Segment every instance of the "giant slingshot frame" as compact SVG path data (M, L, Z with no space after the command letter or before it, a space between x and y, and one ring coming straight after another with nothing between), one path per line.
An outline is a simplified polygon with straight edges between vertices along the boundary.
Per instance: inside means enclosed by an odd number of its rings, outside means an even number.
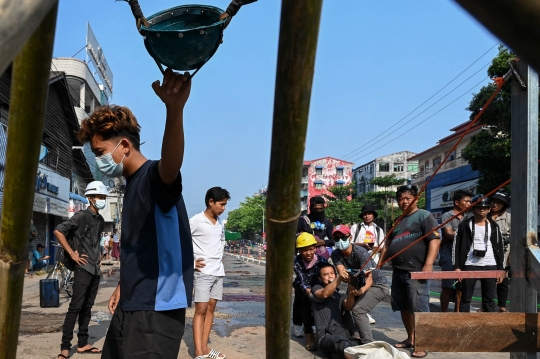
M512 224L512 258L515 274L512 280L511 299L514 313L502 315L487 313L478 314L460 313L422 313L415 317L418 350L449 351L480 351L485 349L477 345L472 347L464 345L475 330L490 323L490 335L495 343L503 338L507 341L504 347L496 346L501 351L513 351L512 358L535 358L540 347L538 331L539 323L536 305L536 289L540 289L540 252L536 239L538 183L538 76L532 69L540 70L540 2L527 0L454 0L517 53L522 59L516 65L526 87L516 81L512 82L512 158L520 159L512 162L513 219ZM13 70L9 117L7 157L0 238L0 359L16 357L26 259L26 241L19 241L20 228L26 228L31 216L34 180L43 126L58 5L58 0L0 0L0 74L13 60ZM281 19L275 94L271 157L267 204L268 242L266 288L266 356L270 359L289 357L292 266L281 258L293 258L292 240L300 213L299 196L302 166L322 0L282 0ZM435 336L441 336L435 323L445 320L445 340L435 342ZM141 32L148 28L142 19L136 23ZM251 1L234 0L235 4L246 4Z

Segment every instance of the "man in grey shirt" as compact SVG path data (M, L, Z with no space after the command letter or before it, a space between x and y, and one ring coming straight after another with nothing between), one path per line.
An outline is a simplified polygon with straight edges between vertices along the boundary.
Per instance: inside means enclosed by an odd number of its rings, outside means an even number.
M453 271L452 256L453 241L457 227L466 216L461 214L449 222L442 228L442 242L439 250L440 264L442 271ZM454 205L453 209L443 214L441 219L442 224L455 215L469 206L471 202L472 193L461 189L454 192L453 197L453 201ZM447 312L452 290L454 279L443 279L441 282L441 292L440 299L442 312ZM456 287L455 312L459 312L459 309L461 297L461 288Z

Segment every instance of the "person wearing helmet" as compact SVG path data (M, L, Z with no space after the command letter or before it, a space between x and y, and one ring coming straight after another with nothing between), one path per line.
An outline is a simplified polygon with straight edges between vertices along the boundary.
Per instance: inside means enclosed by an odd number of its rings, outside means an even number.
M473 216L461 222L458 226L453 244L453 264L455 272L486 270L502 270L504 252L502 235L498 225L488 216L491 205L490 199L480 194L472 198L473 210ZM495 312L495 303L496 285L501 282L503 278L485 278L481 280L482 304L482 311L489 312ZM477 279L462 279L462 295L460 307L460 312L468 313Z
M317 277L317 263L327 263L327 260L321 256L316 254L316 247L317 241L313 235L309 233L303 232L297 236L296 243L296 247L300 253L294 258L294 270L296 277L292 284L295 291L295 296L293 306L293 322L296 331L302 330L299 327L303 324L307 342L305 348L311 351L317 350L317 346L313 332L312 326L314 325L311 310L311 304L310 300L311 288Z
M491 206L490 215L500 228L504 243L504 255L503 266L507 272L510 270L510 264L509 260L510 256L510 238L511 218L511 214L506 211L510 206L510 197L504 190L498 190L491 198ZM497 297L499 309L500 312L509 312L506 308L509 290L509 280L508 276L505 276L502 282L497 287Z
M181 169L184 158L184 109L190 94L191 80L187 73L180 74L168 69L164 72L163 83L155 81L151 86L158 98L164 103L166 111L165 127L162 144L152 143L151 147L161 147L161 160L148 160L141 151L140 126L131 110L125 106L111 105L99 107L87 118L82 121L77 136L81 143L89 143L96 160L99 171L111 178L122 176L126 178L122 221L120 282L109 300L109 310L113 315L103 346L102 359L145 359L151 357L163 359L177 359L185 329L186 310L192 303L194 274L193 247L187 212L184 200Z
M100 266L101 257L100 246L100 240L104 227L104 220L99 211L105 208L108 189L101 181L93 181L86 186L85 195L89 202L89 207L79 212L56 227L54 234L64 250L64 261L67 267L74 271L73 293L63 326L63 333L61 347L61 353L57 356L64 359L69 357L75 324L77 320L79 324L77 353L101 353L100 349L94 347L88 343L89 336L88 327L91 316L91 310L96 297L101 275Z

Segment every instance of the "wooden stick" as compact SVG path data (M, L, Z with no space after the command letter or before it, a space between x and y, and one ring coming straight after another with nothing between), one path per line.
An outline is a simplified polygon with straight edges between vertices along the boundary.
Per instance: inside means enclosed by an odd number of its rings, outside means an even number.
M506 272L503 270L488 270L484 271L463 271L459 272L453 271L422 272L411 272L411 279L433 279L437 280L446 279L459 279L457 278L466 279L495 278L500 278L506 276Z
M290 355L290 319L292 296L291 283L292 279L295 236L298 219L301 213L300 202L300 186L312 84L319 26L322 4L322 0L282 0L281 17L275 92L270 170L266 207L267 233L268 243L266 261L266 291L268 298L266 302L266 359L287 359Z
M49 84L50 70L58 5L55 4L35 31L14 61L12 78L5 177L5 189L2 210L0 244L0 359L15 359L17 349L25 270L27 262L28 241L22 236L29 228L33 204L34 188L43 129Z

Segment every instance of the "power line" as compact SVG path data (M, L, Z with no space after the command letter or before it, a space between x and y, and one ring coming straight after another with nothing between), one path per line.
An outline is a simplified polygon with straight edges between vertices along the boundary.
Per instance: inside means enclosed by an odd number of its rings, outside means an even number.
M355 158L351 161L353 162L370 154L395 140L401 136L411 131L434 116L441 112L448 107L464 96L466 95L487 79L489 79L489 77L485 77L487 78L483 78L480 82L476 84L466 92L461 95L436 112L426 118L408 130L399 134L399 136L395 137L369 152L361 156ZM391 133L398 131L396 130Z
M362 149L368 147L371 143L375 141L386 132L393 128L417 110L447 87L460 76L470 68L488 53L496 46L501 43L499 41L489 49L466 68L440 89L434 94L398 121L395 124L383 131L373 139L356 149L350 152L341 158L346 159L350 157L355 153L356 153Z

